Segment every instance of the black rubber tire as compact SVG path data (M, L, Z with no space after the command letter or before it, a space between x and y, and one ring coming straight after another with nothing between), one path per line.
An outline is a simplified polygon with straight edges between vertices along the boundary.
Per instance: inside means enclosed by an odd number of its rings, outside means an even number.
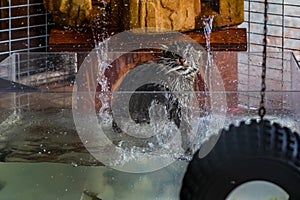
M260 180L271 182L279 186L289 194L289 200L300 200L300 141L298 133L292 132L289 128L283 127L276 123L271 124L267 119L260 123L255 120L251 120L250 125L243 122L238 126L230 125L229 130L222 130L219 140L211 152L205 158L199 158L198 154L199 150L194 154L193 158L189 164L183 180L180 195L180 200L225 200L232 191L241 184L251 181Z

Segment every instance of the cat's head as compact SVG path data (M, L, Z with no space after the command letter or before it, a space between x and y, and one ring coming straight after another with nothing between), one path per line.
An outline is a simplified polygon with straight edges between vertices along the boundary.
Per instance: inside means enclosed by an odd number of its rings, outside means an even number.
M193 44L185 42L174 42L168 45L161 45L163 50L161 55L158 60L158 63L165 65L168 69L167 68L168 72L172 72L176 71L179 74L189 79L194 79L196 74L197 74L203 64L203 60L205 59L205 55L204 57L205 52L204 48L201 48L196 50ZM201 45L197 45L197 47L200 46Z

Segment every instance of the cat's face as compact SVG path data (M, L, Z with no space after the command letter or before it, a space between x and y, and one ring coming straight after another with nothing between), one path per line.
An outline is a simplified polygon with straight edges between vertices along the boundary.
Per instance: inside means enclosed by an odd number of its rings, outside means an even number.
M174 71L188 79L194 79L196 74L199 70L202 57L202 54L204 50L195 50L195 49L191 44L183 42L175 42L171 44L167 46L168 45L162 45L163 51L162 55L159 59L158 62L167 66L168 68L168 72L172 72Z

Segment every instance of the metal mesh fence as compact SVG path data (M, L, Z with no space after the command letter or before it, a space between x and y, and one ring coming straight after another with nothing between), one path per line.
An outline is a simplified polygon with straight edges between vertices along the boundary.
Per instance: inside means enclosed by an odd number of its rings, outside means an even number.
M270 52L288 52L292 51L295 55L297 60L300 61L300 0L269 0L268 19L268 35L267 42L268 40L267 50ZM253 52L261 52L263 47L263 42L264 4L264 0L244 0L245 16L245 20L241 27L247 28L248 36L248 51Z
M1 0L0 3L0 60L2 60L13 53L17 52L42 51L46 51L47 47L48 29L49 19L48 15L43 6L43 0Z
M269 0L267 32L267 67L268 67L266 79L267 91L274 91L266 97L267 103L267 107L271 105L284 109L290 103L286 101L291 93L285 92L292 89L296 89L299 81L299 70L300 56L300 0ZM251 91L259 91L261 87L262 57L264 32L264 0L244 0L245 16L245 21L240 27L247 28L248 52L238 57L238 90L249 91L244 95L239 95L239 103L242 105L247 105L254 108L258 108L260 100L260 96L259 92L248 93ZM292 51L294 54L287 53Z

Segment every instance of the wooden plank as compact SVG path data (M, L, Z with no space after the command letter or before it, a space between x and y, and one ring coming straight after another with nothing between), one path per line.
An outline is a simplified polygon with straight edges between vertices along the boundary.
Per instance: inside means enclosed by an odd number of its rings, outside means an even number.
M247 33L245 28L227 28L229 29L225 29L214 31L211 34L210 42L211 44L211 50L214 51L246 51L247 49ZM202 45L205 46L206 40L204 34L200 32L189 32L185 34Z
M89 51L94 48L94 44L92 34L91 32L79 32L71 30L64 30L52 29L50 33L49 42L49 51L59 52L62 51L69 51L74 52L85 51Z
M94 48L94 41L92 32L90 31L81 32L69 30L62 30L52 29L50 34L49 45L50 51L72 51L79 52L88 51ZM227 28L229 29L216 30L211 33L211 50L216 51L247 51L247 36L245 28ZM206 41L203 32L194 31L183 33L185 34L203 46L206 46ZM117 29L109 31L109 35L112 35L118 33ZM158 38L149 36L149 42L156 42L152 39ZM139 34L134 34L134 37L139 37ZM133 43L136 40L132 40Z

